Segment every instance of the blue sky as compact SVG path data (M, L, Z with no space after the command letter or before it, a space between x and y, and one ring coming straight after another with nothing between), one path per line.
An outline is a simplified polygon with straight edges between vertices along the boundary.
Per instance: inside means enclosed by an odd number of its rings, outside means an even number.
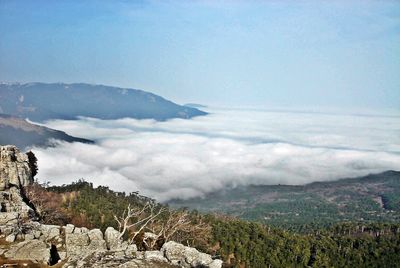
M400 110L400 1L149 1L0 1L0 81L86 82L144 89L181 103L192 102L231 106L286 107L324 107Z

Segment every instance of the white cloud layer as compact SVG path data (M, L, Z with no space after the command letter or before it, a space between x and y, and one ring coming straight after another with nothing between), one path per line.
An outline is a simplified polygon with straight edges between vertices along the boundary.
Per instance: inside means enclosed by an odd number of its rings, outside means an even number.
M190 198L221 189L227 186L254 184L298 184L364 175L391 169L400 170L400 116L370 116L268 111L224 110L219 109L207 116L186 120L179 119L162 122L151 120L137 120L128 118L117 120L103 120L88 118L72 121L58 120L47 122L46 126L65 131L72 135L96 140L96 144L66 143L58 143L56 147L44 149L40 148L33 149L38 158L39 170L38 178L42 181L49 181L53 184L69 183L81 178L92 182L96 185L107 185L116 190L128 192L137 191L161 201L165 201L172 198Z

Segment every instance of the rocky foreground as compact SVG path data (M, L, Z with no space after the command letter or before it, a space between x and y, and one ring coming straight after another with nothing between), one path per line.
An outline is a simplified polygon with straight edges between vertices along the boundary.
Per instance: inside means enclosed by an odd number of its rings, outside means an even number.
M27 154L22 153L14 146L0 146L0 265L11 264L41 267L54 264L58 267L150 267L201 267L218 268L222 267L222 260L212 260L210 255L200 252L193 248L171 241L165 243L159 251L138 251L136 245L118 238L120 233L112 227L108 227L104 233L99 229L90 230L84 227L80 228L70 224L65 226L45 225L36 221L34 209L29 206L23 191L24 187L32 183L32 173Z

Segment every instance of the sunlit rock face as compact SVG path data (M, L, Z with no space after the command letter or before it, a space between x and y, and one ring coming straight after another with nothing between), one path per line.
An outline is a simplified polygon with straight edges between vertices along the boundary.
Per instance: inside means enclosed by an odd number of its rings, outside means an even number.
M0 224L10 225L15 224L19 221L29 219L34 216L34 211L25 202L22 193L22 188L32 183L32 172L29 165L28 155L22 153L14 146L9 145L0 147Z
M0 146L0 191L6 190L14 186L19 189L23 187L28 186L32 181L32 173L29 166L28 156L25 154L20 152L19 149L11 145L5 146Z

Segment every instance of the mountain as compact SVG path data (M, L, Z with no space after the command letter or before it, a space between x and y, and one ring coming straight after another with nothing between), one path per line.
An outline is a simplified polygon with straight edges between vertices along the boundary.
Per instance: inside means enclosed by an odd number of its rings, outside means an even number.
M35 83L21 84L17 83L9 84L4 83L0 85L0 113L15 115L35 121L42 121L52 119L74 119L79 116L94 117L102 119L116 119L126 117L130 117L140 119L146 119L165 120L173 118L191 118L195 116L205 115L208 114L195 108L178 105L161 97L151 93L140 90L99 85L95 85L80 83L69 84L59 83Z
M400 171L388 171L378 174L374 174L363 177L344 179L328 182L317 182L305 185L294 186L290 185L255 185L239 187L209 194L203 198L198 198L186 200L172 200L168 203L173 207L185 207L210 212L222 212L248 220L255 220L270 225L299 230L305 226L314 226L318 227L329 226L336 223L349 221L360 222L400 222Z
M35 145L36 146L46 146L51 145L51 139L55 139L70 142L74 142L93 143L93 141L81 138L74 137L69 135L64 132L33 124L30 123L23 119L16 117L8 115L0 114L0 145L12 144L16 145L20 148L24 148Z
M194 108L199 108L199 109L203 108L207 108L207 106L205 105L194 103L186 103L188 104L184 104L184 106Z

